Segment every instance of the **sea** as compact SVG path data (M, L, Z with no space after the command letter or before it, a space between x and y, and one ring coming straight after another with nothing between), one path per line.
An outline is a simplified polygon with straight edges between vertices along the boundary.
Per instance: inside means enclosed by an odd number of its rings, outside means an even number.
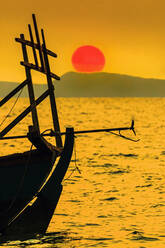
M130 130L115 133L125 137L118 136L108 132L90 133L76 135L74 149L71 164L63 182L63 192L46 234L42 236L40 235L32 239L21 239L12 241L8 240L0 244L0 247L16 248L20 247L35 248L78 248L95 247L100 248L104 247L121 248L165 248L165 242L165 123L165 98L57 98L57 106L61 131L65 131L65 127L72 126L77 131L81 130L114 128L127 127L131 127L131 121L134 120L136 135ZM0 117L1 122L0 125L1 130L28 106L28 99L20 98L16 103L16 99L12 99L8 105L1 108ZM30 150L31 144L25 139L18 139L20 140L0 141L1 151L1 155ZM49 100L46 100L37 108L38 112L41 131L51 128L52 122L50 113ZM30 114L8 133L8 135L22 135L27 133L27 128L31 123L31 116ZM54 138L48 138L52 143L54 142Z

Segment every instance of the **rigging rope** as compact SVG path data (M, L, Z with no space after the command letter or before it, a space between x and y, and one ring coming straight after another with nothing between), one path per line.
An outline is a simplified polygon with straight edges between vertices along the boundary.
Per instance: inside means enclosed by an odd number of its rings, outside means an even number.
M52 169L48 176L45 180L43 184L42 184L38 190L34 195L32 198L22 210L15 216L14 217L9 223L10 225L19 215L20 217L20 215L31 203L32 202L38 197L42 189L45 185L46 183L49 179L53 172L54 168L53 163L54 165L55 155L57 153L53 152L52 153L51 163L52 165ZM30 150L30 152L27 162L26 167L24 173L24 174L20 183L20 189L18 192L17 194L18 196L19 192L20 191L24 181L28 166L31 156L31 150L32 152L33 143ZM40 134L46 133L44 132L49 131L52 129L47 129L45 130ZM17 197L16 195L15 199L15 201Z
M16 200L22 188L25 178L26 174L29 164L31 157L32 150L33 146L33 143L30 148L28 158L26 163L25 166L24 172L21 179L19 184L18 187L17 191L14 197L9 206L5 212L7 212L13 207Z
M24 88L22 88L15 101L13 105L8 113L4 118L0 124L1 127L2 125L6 120L9 116L13 110L18 100L22 93L23 89Z
M69 176L65 179L62 181L65 181L71 178L71 177L75 171L76 169L79 173L80 174L81 174L81 170L78 168L77 164L77 160L76 147L76 142L74 142L74 152L75 158L74 163L75 161L75 167L71 172ZM74 136L75 138L77 137L75 136Z
M33 143L30 148L29 153L26 164L25 165L24 173L23 174L21 179L16 193L14 197L6 211L5 211L6 213L13 207L16 200L22 188L25 178L26 174L29 164L31 157L32 150L33 146ZM49 129L45 130L40 134L42 134L49 130ZM53 162L54 153L52 156L52 160ZM37 192L34 197L33 196L33 200L36 196L36 194L39 192Z

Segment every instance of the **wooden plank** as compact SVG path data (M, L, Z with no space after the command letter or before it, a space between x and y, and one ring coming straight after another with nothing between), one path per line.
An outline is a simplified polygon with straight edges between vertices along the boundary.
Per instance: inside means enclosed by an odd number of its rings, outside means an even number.
M45 70L43 71L41 67L38 66L38 67L35 65L31 63L22 61L21 60L20 64L26 67L30 67L28 68L41 72L45 74L47 74L47 71ZM50 76L55 79L58 80L60 80L60 77L55 74L51 72L50 71Z
M25 86L27 85L28 81L27 79L24 81L13 90L6 96L0 101L0 107L3 105L11 98L17 93Z
M34 48L39 50L40 48L42 52L43 51L43 47L41 45L39 49L39 45L30 41L26 40L22 40L21 38L15 38L16 42L18 42L26 45L31 47L35 47ZM49 55L56 58L57 56L57 54L56 54L50 50L48 49L46 49L45 52Z
M33 53L35 64L38 68L38 62L37 57L36 50L34 46L34 41L32 32L31 27L30 23L29 25L28 23L29 32L31 41L33 46L32 47Z
M58 133L55 137L57 147L62 147L62 140L60 132L60 128L58 116L56 104L55 100L54 89L52 82L52 80L50 72L50 69L47 52L43 52L45 65L47 72L46 77L47 75L47 80L48 88L50 93L49 93L51 108L53 122L54 130ZM41 31L42 35L43 45L44 51L46 50L46 46L45 41L43 29Z
M49 90L46 91L36 100L34 105L31 105L27 108L16 118L4 129L0 132L0 137L3 137L4 136L15 126L24 118L31 112L33 108L34 108L44 100L49 94Z

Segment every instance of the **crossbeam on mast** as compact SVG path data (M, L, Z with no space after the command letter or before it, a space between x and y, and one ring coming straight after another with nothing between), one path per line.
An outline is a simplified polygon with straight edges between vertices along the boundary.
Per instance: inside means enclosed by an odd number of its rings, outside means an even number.
M28 45L26 46L34 47L34 48L39 50L39 48L42 52L43 50L42 46L38 47L40 46L36 43L34 43L25 39L23 40L20 38L15 38L15 41L20 43L23 44ZM57 54L56 54L50 50L48 49L46 49L46 53L51 56L56 58L57 56Z
M20 64L24 66L30 68L28 69L32 69L42 73L47 74L47 71L45 70L43 71L42 67L37 66L31 63L25 62L26 61L21 61ZM59 77L55 74L51 72L50 71L50 76L55 79L58 80L60 80L60 77Z

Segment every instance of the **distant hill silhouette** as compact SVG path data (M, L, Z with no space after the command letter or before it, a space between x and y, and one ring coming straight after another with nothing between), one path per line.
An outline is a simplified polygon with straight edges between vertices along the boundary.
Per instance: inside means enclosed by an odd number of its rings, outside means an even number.
M153 79L149 79L131 76L101 72L101 73L84 74L82 73L68 72L61 77L61 81L55 84L58 86L56 88L57 94L61 96L66 96L93 97L165 97L165 80Z
M165 80L145 78L136 77L132 76L116 74L108 73L100 72L102 73L95 73L89 74L72 72L68 72L62 76L60 81L54 81L56 96L59 97L165 97ZM5 96L11 90L18 85L17 83L5 82L0 82L0 97ZM45 90L47 86L43 84L34 84L35 92L36 96L39 96ZM23 93L20 95L23 97L27 97L27 90L24 89Z

